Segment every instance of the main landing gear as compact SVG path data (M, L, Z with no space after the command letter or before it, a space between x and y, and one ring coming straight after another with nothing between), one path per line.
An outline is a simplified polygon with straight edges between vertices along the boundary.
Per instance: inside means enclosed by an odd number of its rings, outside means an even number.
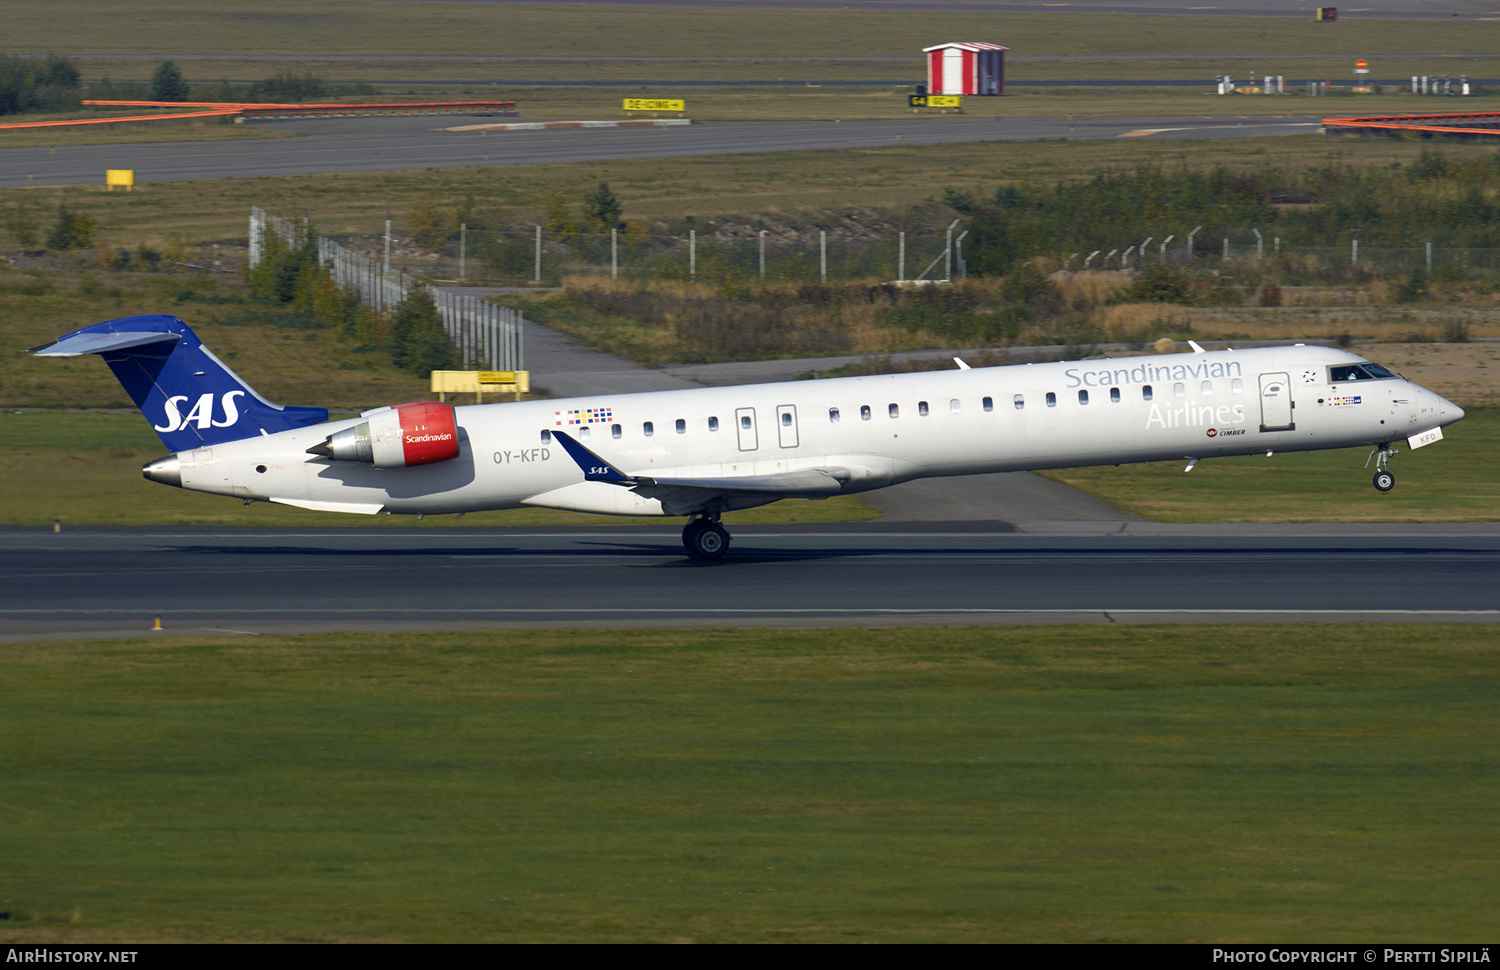
M1394 488L1395 482L1395 477L1387 468L1389 460L1396 453L1389 443L1383 443L1372 449L1372 455L1375 459L1377 470L1373 478L1373 485L1379 492L1388 492ZM1370 464L1367 458L1366 467Z
M682 542L689 556L695 559L705 561L717 560L723 557L729 548L730 535L719 523L717 514L711 513L706 516L692 519L685 525L682 535Z

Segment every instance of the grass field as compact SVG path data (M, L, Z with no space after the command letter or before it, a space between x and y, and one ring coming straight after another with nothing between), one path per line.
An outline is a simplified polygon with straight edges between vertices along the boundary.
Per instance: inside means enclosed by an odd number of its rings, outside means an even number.
M305 211L325 234L379 234L389 212L400 226L416 201L433 200L445 206L467 205L505 223L537 220L550 193L560 190L576 198L606 180L622 202L624 219L728 218L799 214L812 221L825 209L844 210L854 204L897 209L939 196L946 186L992 188L1002 183L1046 182L1108 168L1150 164L1240 168L1275 166L1297 171L1313 166L1405 164L1421 157L1422 142L1340 140L1311 135L1196 141L1107 140L979 143L924 147L899 143L873 148L666 159L618 160L534 166L397 171L359 176L330 175L143 184L131 193L107 193L103 186L41 187L0 191L0 220L18 207L28 208L46 223L61 202L99 218L101 239L115 246L136 246L178 233L194 241L230 240L244 246L247 214L252 204L291 216ZM1493 152L1487 145L1456 144L1441 149L1456 159Z
M824 631L606 631L182 639L1 645L0 732L6 738L4 940L21 942L314 941L960 942L1051 941L1485 942L1493 937L1493 900L1500 891L1494 837L1499 629L1490 625L1393 624Z
M206 6L193 0L148 0L123 9L107 0L65 0L47 7L20 7L7 16L6 49L17 54L276 54L314 59L333 53L382 59L420 56L633 57L682 58L684 50L702 57L824 57L834 48L843 56L919 56L931 37L976 37L1007 45L1015 55L1062 56L1209 54L1269 56L1291 54L1378 58L1381 54L1493 54L1500 29L1494 22L1363 20L1354 15L1335 24L1315 25L1310 10L1305 18L1183 17L1096 13L1086 15L1006 13L1001 20L986 11L765 10L727 7L671 8L555 4L369 3L340 0L230 0ZM154 63L137 61L134 76L116 72L116 79L149 78ZM69 22L65 44L59 45L58 16Z

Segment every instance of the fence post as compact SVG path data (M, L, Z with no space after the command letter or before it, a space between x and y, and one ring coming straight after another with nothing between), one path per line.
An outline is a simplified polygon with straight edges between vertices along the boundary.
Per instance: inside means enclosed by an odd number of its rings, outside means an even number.
M461 281L466 280L466 239L467 233L466 222L461 224L460 270L459 275Z
M690 229L690 281L696 281L696 229Z
M618 278L618 227L611 227L611 260L612 278Z
M539 223L535 230L535 266L533 283L540 283L542 275L542 227Z
M766 231L762 229L759 233L759 276L762 283L765 281L766 271L765 241L766 235Z
M898 276L898 281L902 281L906 280L905 267L906 243L906 234L901 230L899 239Z
M826 231L820 229L820 282L826 284L827 280L827 244Z
M1428 276L1430 277L1432 273L1432 243L1429 239L1426 243L1426 271Z
M390 271L391 239L391 220L388 216L385 222L384 257L383 274L388 275Z

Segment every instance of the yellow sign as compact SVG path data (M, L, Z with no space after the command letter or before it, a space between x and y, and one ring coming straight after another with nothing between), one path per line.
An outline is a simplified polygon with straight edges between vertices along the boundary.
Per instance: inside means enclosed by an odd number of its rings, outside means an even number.
M455 371L433 370L431 374L431 391L438 395L440 401L446 401L446 395L451 393L474 394L481 397L488 392L514 393L518 401L521 395L530 392L528 371L498 372L476 371Z
M106 177L107 190L112 191L115 186L122 186L131 192L134 182L134 170L106 170Z
M947 95L915 95L909 97L909 106L914 107L960 108L963 99L959 96Z
M685 101L672 99L624 99L623 106L625 111L652 111L681 112L685 111Z

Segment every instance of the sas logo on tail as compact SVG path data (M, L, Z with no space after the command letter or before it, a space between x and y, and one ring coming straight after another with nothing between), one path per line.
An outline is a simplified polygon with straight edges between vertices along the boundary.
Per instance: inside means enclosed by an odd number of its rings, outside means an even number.
M172 396L165 401L166 425L153 427L157 432L168 433L182 430L192 423L199 429L230 427L237 423L240 415L234 399L245 395L243 390L233 390L222 394L221 408L224 420L213 420L214 394L210 392L202 394L186 415L182 414L179 404L188 400L187 395Z

